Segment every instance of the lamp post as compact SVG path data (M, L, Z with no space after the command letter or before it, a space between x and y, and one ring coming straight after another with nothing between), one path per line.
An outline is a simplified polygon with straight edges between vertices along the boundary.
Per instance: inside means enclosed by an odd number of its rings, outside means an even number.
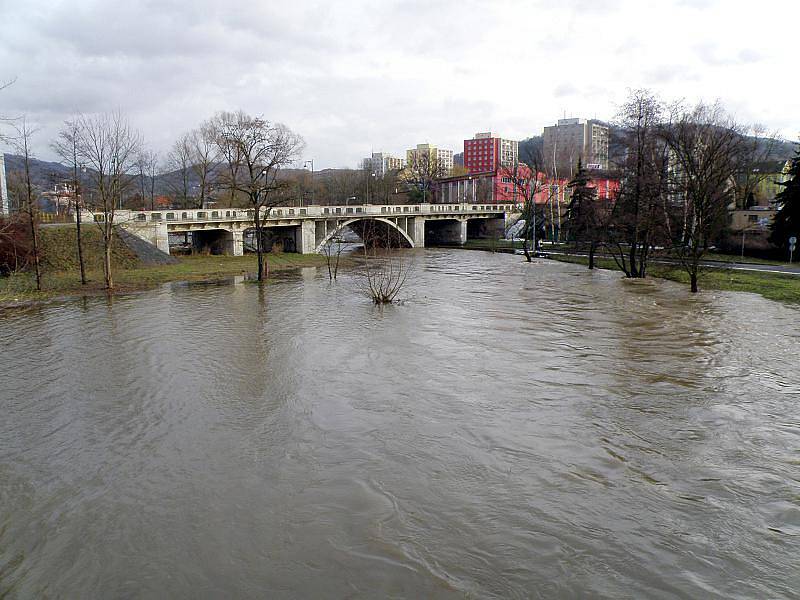
M366 193L366 200L365 204L369 204L370 203L369 190L369 185L370 179L376 177L376 175L374 172L370 172L368 178L367 176Z
M304 170L309 164L311 169L311 204L314 205L314 163L313 159L308 159L303 164ZM303 199L301 195L300 202L300 206L303 207Z

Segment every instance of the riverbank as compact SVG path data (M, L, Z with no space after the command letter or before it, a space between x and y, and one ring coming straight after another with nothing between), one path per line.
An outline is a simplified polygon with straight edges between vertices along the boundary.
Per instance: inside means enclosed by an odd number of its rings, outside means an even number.
M172 281L216 280L238 275L254 274L257 270L257 259L255 255L250 254L242 256L211 255L178 257L175 264L150 266L134 265L119 268L114 271L115 293L123 293L147 289ZM37 291L33 274L27 272L0 278L0 305L7 306L50 300L57 297L88 295L105 293L102 269L90 269L87 273L88 284L81 285L78 270L56 271L45 271L42 280L42 291ZM290 253L266 255L270 272L309 267L325 266L325 257L317 254L306 255Z
M770 300L800 304L800 276L775 273L737 270L721 268L710 268L702 271L699 276L699 286L701 291L708 290L730 291L756 293ZM649 276L670 280L689 285L689 276L681 267L652 263L648 266ZM584 265L588 265L588 257L560 254L550 254L550 258L558 261ZM598 257L595 262L597 268L619 271L613 259Z
M740 257L723 254L709 253L705 260L720 265L704 269L699 276L699 285L701 290L712 290L756 293L772 300L800 304L800 276L775 272L765 272L754 270L744 270L742 266L787 266L789 263L746 257L743 264ZM466 249L499 252L514 252L522 248L522 242L506 240L470 240L462 247ZM651 261L648 267L649 276L670 280L689 285L689 278L687 273L677 265L670 265ZM562 246L547 246L542 250L553 260L584 265L588 265L588 257L574 254L574 247ZM612 258L597 256L594 262L598 268L620 271ZM733 268L725 268L728 263Z

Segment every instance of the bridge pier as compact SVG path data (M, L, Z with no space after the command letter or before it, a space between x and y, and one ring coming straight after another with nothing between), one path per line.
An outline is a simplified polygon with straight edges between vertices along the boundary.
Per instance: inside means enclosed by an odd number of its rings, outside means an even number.
M244 253L244 231L225 231L223 234L223 239L222 241L225 254L236 256L242 256Z
M419 216L412 218L413 223L408 232L414 243L414 247L421 248L425 246L425 220Z
M296 229L296 251L302 254L313 254L316 250L316 225L315 221L309 220L304 220Z
M468 223L466 220L458 221L458 243L463 245L467 241L468 229Z

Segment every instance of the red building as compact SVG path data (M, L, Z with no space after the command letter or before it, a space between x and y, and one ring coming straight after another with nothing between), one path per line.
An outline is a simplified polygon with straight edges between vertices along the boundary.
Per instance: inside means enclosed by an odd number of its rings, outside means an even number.
M542 173L538 173L539 185L539 189L535 196L535 200L536 204L546 204L552 199L562 204L568 203L570 198L568 186L570 180L566 178L560 178L557 180L552 180ZM620 187L620 180L607 177L593 177L586 186L597 189L597 199L605 201L615 201Z
M471 173L483 173L496 170L501 167L510 167L518 162L518 142L497 137L493 137L491 132L476 133L473 139L464 140L464 152L463 159L465 168Z
M526 195L531 175L531 171L527 165L521 163L516 167L469 173L464 175L454 176L440 179L437 183L437 203L463 203L500 204L511 203L518 204L524 202Z

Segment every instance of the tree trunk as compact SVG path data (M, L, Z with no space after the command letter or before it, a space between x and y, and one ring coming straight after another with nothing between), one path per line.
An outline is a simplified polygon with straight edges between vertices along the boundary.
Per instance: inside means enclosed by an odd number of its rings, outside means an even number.
M41 292L41 274L38 241L38 235L33 208L30 204L29 207L29 217L32 240L32 245L34 261L36 281L37 290Z
M258 265L257 272L257 281L262 282L264 278L264 264L262 242L261 236L261 232L260 228L257 228L256 233L257 241L256 239L257 261Z
M104 247L104 268L105 286L106 290L110 292L113 288L112 265L111 259L112 257L113 230L107 222L104 225L103 235ZM106 213L106 219L108 219L108 213Z
M635 278L639 277L639 273L637 268L637 264L636 255L637 246L636 242L631 242L630 247L629 253L630 277Z
M80 207L77 207L76 212L76 228L77 248L77 252L79 263L80 276L82 285L86 285L86 281L85 268L82 247L81 220L81 211Z
M691 291L692 293L696 293L699 291L698 286L698 282L697 273L695 272L691 272L690 275L690 279Z
M257 270L257 280L262 283L264 279L264 263L262 239L263 227L260 217L260 207L255 206L255 218L254 218L256 229L256 240L257 262L258 265Z
M588 268L593 271L594 267L595 259L596 244L595 240L590 242Z

